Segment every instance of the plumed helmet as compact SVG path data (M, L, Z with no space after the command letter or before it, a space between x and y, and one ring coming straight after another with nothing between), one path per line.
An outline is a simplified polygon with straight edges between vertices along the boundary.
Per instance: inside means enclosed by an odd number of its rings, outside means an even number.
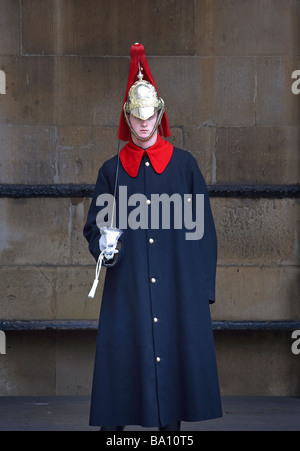
M132 134L133 134L139 139L143 141L149 140L155 132L160 124L162 116L164 113L164 103L163 99L159 97L156 90L152 84L144 80L141 71L140 71L138 76L139 80L133 84L128 93L128 99L124 106L124 112L126 120ZM146 120L153 116L157 111L158 113L156 123L150 134L147 138L142 138L136 134L130 122L128 115L128 113L142 120Z
M123 105L123 112L121 116L118 135L119 139L126 141L130 138L130 133L132 133L140 139L135 133L130 123L129 114L131 114L139 119L146 120L153 116L158 111L156 124L151 134L147 138L141 140L148 140L158 128L161 135L166 137L171 135L165 111L164 100L160 97L146 59L144 47L140 44L136 43L130 49L131 60L127 88Z

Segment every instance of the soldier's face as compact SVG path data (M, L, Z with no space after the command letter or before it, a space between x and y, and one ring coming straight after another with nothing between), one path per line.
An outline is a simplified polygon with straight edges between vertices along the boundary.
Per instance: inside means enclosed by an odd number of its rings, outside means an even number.
M131 114L129 115L129 119L132 127L135 132L139 137L143 139L147 139L152 132L154 127L155 127L156 122L158 113L156 112L155 114L148 119L147 120L143 120L136 117Z

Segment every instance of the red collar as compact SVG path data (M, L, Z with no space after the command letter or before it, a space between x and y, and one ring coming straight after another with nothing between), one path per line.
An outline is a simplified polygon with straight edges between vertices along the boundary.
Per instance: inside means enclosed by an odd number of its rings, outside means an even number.
M147 154L154 169L159 175L164 171L171 159L173 152L173 145L161 138L158 134L157 140L155 144L147 149L143 149L135 145L131 139L120 152L120 159L124 169L132 177L136 177L138 173L141 161L145 152Z

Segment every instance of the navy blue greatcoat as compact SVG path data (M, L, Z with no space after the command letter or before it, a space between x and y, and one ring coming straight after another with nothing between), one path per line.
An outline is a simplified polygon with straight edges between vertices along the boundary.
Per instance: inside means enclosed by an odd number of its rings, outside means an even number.
M162 174L156 173L151 164L146 164L149 158L144 154L137 177L129 176L120 162L118 185L126 188L128 197L136 193L142 193L150 200L152 194L182 195L190 194L195 216L195 194L204 194L204 234L201 240L186 240L186 229L174 227L172 220L170 229L151 228L151 205L147 204L148 212L148 228L125 229L121 237L122 248L116 263L107 269L103 295L97 340L90 418L90 425L141 425L145 427L161 426L177 421L198 421L216 418L222 416L217 370L209 304L215 302L215 282L217 255L217 239L206 186L196 161L189 152L174 147L172 158ZM105 163L99 172L94 194L84 230L84 234L89 243L90 251L97 261L99 254L99 230L95 219L101 208L96 205L97 196L104 193L114 193L114 186L117 160L116 156ZM128 207L128 214L136 209L137 205Z

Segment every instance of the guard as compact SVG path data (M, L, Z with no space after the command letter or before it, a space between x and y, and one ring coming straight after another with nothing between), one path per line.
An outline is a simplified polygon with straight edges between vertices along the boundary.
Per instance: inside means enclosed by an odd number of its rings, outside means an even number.
M140 425L144 427L157 427L161 430L180 430L181 421L194 422L222 417L222 413L210 310L210 304L215 303L215 282L217 258L217 238L206 185L196 161L190 153L173 146L163 138L171 135L163 100L160 96L150 71L142 44L134 44L131 48L131 58L128 82L119 126L118 139L128 142L116 156L105 162L100 169L84 232L90 251L98 263L97 281L102 263L107 267L98 331L90 417L90 426L101 426L101 430L123 430L126 425ZM104 193L115 197L112 214L104 225L97 222L97 218L104 207L98 200ZM125 187L128 195L128 228L120 230L119 187ZM201 220L204 225L202 237L187 239L187 219L183 211L189 211L194 224ZM160 201L168 200L168 209L162 208L152 209L151 200L155 194ZM202 215L198 219L196 199L203 199ZM139 194L147 200L141 205L133 205ZM143 213L148 218L147 226L141 226L140 217ZM91 297L95 295L96 281Z

